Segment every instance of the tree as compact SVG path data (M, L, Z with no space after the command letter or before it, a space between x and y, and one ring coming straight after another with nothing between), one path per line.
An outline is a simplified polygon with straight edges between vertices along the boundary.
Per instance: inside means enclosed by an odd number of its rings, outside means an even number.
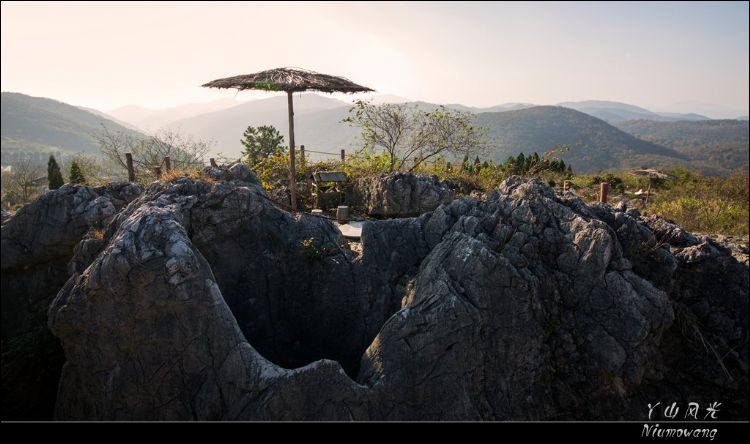
M261 126L257 128L249 126L244 133L241 142L245 147L243 151L242 155L248 165L252 168L259 162L275 154L282 154L286 152L286 148L283 144L284 138L274 126Z
M524 155L522 151L516 158L514 164L515 168L514 169L516 174L524 174L526 170L525 171L526 160Z
M54 157L54 155L50 155L48 162L47 169L48 187L51 191L59 188L64 184L64 180L59 167Z
M16 160L8 169L3 168L2 177L2 201L5 206L10 208L16 205L26 203L33 199L44 180L43 166L32 163L32 156L28 154L21 154Z
M119 166L114 164L101 156L90 155L79 153L72 160L77 166L86 185L95 186L106 184L112 180L112 176L117 174ZM71 183L74 183L71 178Z
M100 146L100 150L107 160L126 170L127 166L125 153L130 152L133 158L133 163L137 178L154 175L155 167L164 167L164 157L169 156L173 168L180 169L201 168L204 163L203 158L209 152L213 142L195 140L176 131L165 130L144 138L121 132L112 133L105 126L102 134L96 136Z
M529 160L530 166L533 166L539 163L540 162L540 158L537 152L533 152Z
M403 104L387 104L377 105L358 100L349 111L349 116L342 121L362 129L361 136L364 143L363 149L378 148L383 149L389 157L389 171L406 169L412 171L425 161L440 155L450 155L457 158L467 155L484 152L487 148L487 128L473 126L474 117L471 113L449 110L442 106L430 112L419 110L415 105Z
M86 180L77 161L73 160L70 167L70 183L75 184L86 184Z
M462 171L470 171L471 169L471 167L469 161L469 156L467 155L465 155L462 162Z

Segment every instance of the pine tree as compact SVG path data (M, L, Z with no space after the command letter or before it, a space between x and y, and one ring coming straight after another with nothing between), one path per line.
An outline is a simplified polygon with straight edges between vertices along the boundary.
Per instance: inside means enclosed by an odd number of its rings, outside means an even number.
M77 162L75 160L71 163L69 177L70 175L70 183L77 184L86 184L86 180Z
M518 174L523 174L525 171L525 167L526 161L525 157L523 153L519 153L519 154L516 158L514 163L516 172Z
M466 155L465 156L462 163L462 170L465 171L470 171L471 169L469 162L469 157L470 156Z
M481 168L481 162L478 156L476 156L472 166L472 172L476 174L480 172Z
M283 145L284 138L274 126L261 126L257 128L250 126L245 131L241 142L245 147L242 154L247 163L250 167L254 167L256 164L274 154L279 154L283 153L287 150Z
M59 166L56 161L53 155L50 155L47 168L48 186L49 190L54 190L60 188L64 184L64 180L61 173Z

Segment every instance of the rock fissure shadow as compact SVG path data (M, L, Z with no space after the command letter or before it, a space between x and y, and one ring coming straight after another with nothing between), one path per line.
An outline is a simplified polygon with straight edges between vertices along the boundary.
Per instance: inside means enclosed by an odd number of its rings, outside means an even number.
M247 341L264 357L280 367L292 369L301 367L322 359L336 360L351 379L356 380L363 354L387 319L400 308L400 296L397 304L371 302L361 286L369 274L338 241L333 225L325 221L320 223L318 229L310 231L308 226L301 233L292 225L276 233L287 233L274 238L268 236L268 229L249 223L237 230L207 242L194 239L194 243L209 263L219 288ZM302 243L308 239L313 239L308 245Z

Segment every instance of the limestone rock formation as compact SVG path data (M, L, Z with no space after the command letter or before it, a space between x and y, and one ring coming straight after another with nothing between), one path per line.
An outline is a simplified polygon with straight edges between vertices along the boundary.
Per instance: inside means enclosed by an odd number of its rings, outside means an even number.
M359 179L354 182L347 197L347 201L350 205L364 208L368 215L379 217L398 217L417 216L433 210L442 204L449 204L454 198L453 192L446 183L441 183L436 176L418 176L411 174L397 172L375 177L371 177Z
M423 211L426 200L434 210L413 218L365 222L362 232L362 254L352 252L329 220L305 214L293 215L277 207L256 182L230 172L214 185L184 178L171 183L157 182L115 216L100 244L79 245L71 275L49 308L49 326L62 343L67 361L60 379L56 419L381 420L467 420L644 419L646 403L657 399L709 398L720 394L728 406L721 419L747 418L748 268L730 250L683 232L667 240L661 220L647 220L623 208L588 206L570 194L560 197L540 181L509 179L482 200L450 199L439 191L394 174L387 187L370 192L383 215ZM401 190L404 205L393 206L393 193L384 190ZM723 279L720 292L710 292L716 278ZM704 350L695 347L703 338Z
M2 289L3 399L3 419L49 419L62 360L62 354L56 339L50 336L46 326L46 311L48 305L68 278L68 266L76 247L87 232L104 230L118 211L142 192L142 186L125 183L115 183L105 187L91 187L67 184L56 190L48 192L22 208L2 223Z

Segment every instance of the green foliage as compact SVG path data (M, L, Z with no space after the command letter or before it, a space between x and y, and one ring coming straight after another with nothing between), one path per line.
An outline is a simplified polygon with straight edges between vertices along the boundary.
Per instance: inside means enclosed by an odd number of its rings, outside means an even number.
M116 166L110 163L105 159L99 156L88 155L84 154L78 154L72 158L69 169L72 173L73 166L71 165L75 162L83 180L82 182L74 182L72 174L70 179L71 183L80 183L92 186L104 186L112 180L113 173L118 170Z
M282 154L286 152L286 148L283 144L284 138L274 126L264 126L256 127L249 126L245 131L241 142L245 148L243 150L242 155L245 161L251 168L255 168L256 165L263 160L275 154Z
M59 166L56 161L53 155L50 155L47 168L48 187L51 191L60 188L64 184L64 180L61 173Z
M598 187L603 182L608 183L611 191L622 193L625 191L625 185L621 177L618 176L611 173L608 173L603 176L596 175L591 177L590 181L588 185L591 186Z
M384 151L377 152L372 148L365 148L351 155L347 156L344 171L348 175L354 177L363 177L374 176L389 172L391 165L391 157Z
M315 240L313 237L300 241L298 249L299 254L306 260L310 262L318 261L322 259L323 253L315 244Z
M73 160L70 166L70 183L75 184L86 184L86 180L82 172L80 167L77 162Z
M668 172L677 178L663 184L653 198L652 203L644 209L644 214L656 214L673 221L689 231L733 235L747 235L749 214L748 203L750 199L748 173L734 173L727 177L717 176L703 176L684 170L671 170Z
M704 176L699 173L682 168L664 170L675 179L653 181L649 201L641 210L643 215L655 214L673 222L692 232L732 235L748 235L749 219L748 203L750 199L748 172L739 172L726 176ZM638 190L646 190L648 186L648 178L620 171L597 175L579 175L572 179L576 189L576 193L585 200L596 201L600 182L608 182L613 191L624 194L631 199L636 199L634 205L645 205L633 193Z
M289 156L283 153L274 153L266 157L261 159L254 165L253 169L256 174L259 181L263 184L266 189L270 188L274 182L281 180L288 180L290 175ZM304 172L303 168L298 168L296 178L298 182L304 180ZM296 155L299 160L300 157L300 151L296 149Z
M376 105L363 101L357 101L349 111L349 116L341 121L360 128L364 150L382 149L389 157L389 171L405 170L413 171L421 164L432 160L439 155L459 156L485 152L488 147L485 127L474 125L475 116L471 113L452 110L442 106L430 111L425 111L412 104L390 104Z

